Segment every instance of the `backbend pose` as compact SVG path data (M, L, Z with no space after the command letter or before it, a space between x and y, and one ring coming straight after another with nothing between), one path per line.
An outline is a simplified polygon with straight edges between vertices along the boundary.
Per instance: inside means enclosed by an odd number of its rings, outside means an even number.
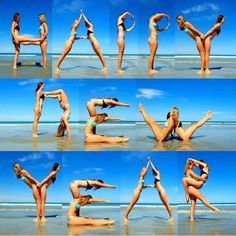
M21 35L19 34L20 28L19 24L20 18L20 14L16 12L15 14L14 12L13 19L11 25L11 29L12 43L13 43L15 48L15 52L13 64L13 69L17 69L17 64L19 56L20 50L20 44L27 45L31 44L38 45L39 45L43 38L35 38L29 37L26 35Z
M204 73L205 59L205 51L203 41L202 39L204 39L204 35L199 31L189 22L184 20L183 16L180 15L176 17L176 19L179 29L185 31L194 41L195 39L196 44L201 60L200 66L200 70L199 72L200 74Z
M153 74L153 73L157 73L158 71L154 69L154 60L155 56L158 46L158 39L157 41L158 33L157 22L163 18L161 17L167 17L169 20L169 16L164 13L157 13L153 15L149 18L149 30L150 34L149 35L148 42L150 49L150 53L148 61L148 73Z
M139 199L141 193L144 188L146 188L148 187L144 185L144 178L147 172L149 165L149 160L146 165L141 170L138 177L138 184L136 188L133 192L133 197L132 197L129 205L126 209L125 214L123 219L123 223L126 224L128 221L128 217L132 209L136 203Z
M75 40L83 38L84 37L78 37L76 36L77 32L76 31L80 23L82 17L82 13L81 12L79 18L74 21L71 27L70 35L68 39L66 40L64 48L61 55L58 59L55 66L55 73L57 73L57 75L60 71L60 65L66 56L70 51L72 48L73 44Z
M38 19L39 17L40 27L39 25L39 30L40 38L44 39L42 40L44 41L40 42L40 46L42 54L42 64L45 69L47 65L47 46L48 42L47 41L48 27L46 22L46 18L44 14L42 13L40 13Z
M85 190L89 190L93 189L96 190L102 188L115 188L116 186L104 183L103 180L97 179L88 179L84 180L75 180L70 183L69 187L72 194L73 198L77 198L85 195L81 195L78 189L83 188L87 189Z
M209 69L209 58L211 46L211 41L216 35L218 36L220 34L221 30L221 26L224 22L224 17L223 15L219 15L217 18L216 22L212 28L204 35L204 40L205 56L205 73L208 74L212 72Z
M34 109L34 119L32 129L32 135L33 137L37 137L37 125L40 118L42 112L43 102L45 97L43 93L44 85L44 83L40 82L37 85L35 92L36 94L36 99Z
M60 119L61 120L61 124L67 132L67 137L70 138L70 127L68 121L68 120L70 117L70 107L68 101L67 95L65 93L63 89L61 89L57 90L48 92L44 92L44 94L46 97L53 98L57 98L60 106L63 111L63 113ZM59 136L63 136L64 134L64 132L61 133L63 133L63 134ZM58 136L57 133L56 133L56 136Z
M106 107L112 108L116 106L124 106L129 107L129 104L121 102L119 102L117 98L93 98L86 102L87 109L89 113L90 117L95 116L97 115L95 106L100 106L102 108L108 108Z
M86 17L82 11L81 12L81 13L84 19L86 28L87 28L87 37L91 44L94 51L100 60L102 64L102 71L106 72L106 65L104 57L101 50L99 46L99 44L97 40L94 35L93 26L93 25Z
M110 225L114 223L114 222L115 221L110 218L97 219L93 218L86 217L80 216L80 209L82 206L96 202L108 202L107 200L101 199L92 198L92 196L90 195L84 195L86 196L81 196L72 200L70 203L67 213L67 225L72 225L70 226L77 225L92 225L96 226L105 225Z
M169 220L168 220L170 223L173 222L174 219L172 213L172 209L168 201L165 189L164 188L161 184L160 181L160 173L157 169L152 162L150 158L148 158L150 164L152 168L153 175L155 176L154 182L154 186L157 190L159 194L160 199L166 208L168 212L169 216Z
M97 116L90 117L86 124L84 132L84 142L87 143L119 143L128 141L129 138L124 136L108 136L101 134L96 134L96 125L110 120L121 120L121 118L111 117L106 114L107 113L102 113L100 114L95 115Z
M37 215L35 219L32 221L37 222L41 221L40 220L41 201L41 200L38 188L37 189L37 185L39 182L35 179L25 170L17 163L14 163L13 165L13 169L15 173L15 176L19 179L20 179L27 185L32 189L33 196L36 204L36 209Z
M123 72L122 67L122 61L125 48L125 42L124 38L125 32L130 32L133 28L135 24L134 16L130 13L128 12L124 12L119 15L117 21L117 36L118 54L118 68L117 72L120 73L122 73ZM134 22L132 26L130 28L126 28L124 24L124 22L127 16L130 16Z
M45 213L45 205L46 201L47 189L49 186L49 185L53 183L54 184L56 180L56 175L57 173L60 169L60 165L58 163L54 163L50 172L47 177L44 178L41 182L37 184L37 188L38 186L41 202L41 208L40 210L41 222L46 222Z

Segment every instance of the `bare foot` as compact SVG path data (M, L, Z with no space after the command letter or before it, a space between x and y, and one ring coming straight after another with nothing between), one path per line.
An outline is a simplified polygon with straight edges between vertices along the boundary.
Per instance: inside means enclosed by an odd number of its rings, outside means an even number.
M41 223L42 221L43 223L48 221L47 220L45 217L42 217L41 219Z
M124 71L122 69L118 69L117 72L118 74L122 74Z
M16 70L17 68L17 66L13 66L13 69Z
M216 212L220 212L220 209L219 209L215 207L213 208L215 208L214 211Z
M200 69L197 73L201 75L205 74L204 73L204 69Z
M190 218L190 221L193 222L194 222L194 218Z
M140 102L139 105L139 112L141 112L142 113L144 109L142 104Z
M127 224L128 223L128 219L127 218L123 218L123 224Z
M40 222L40 218L38 217L37 216L34 220L33 218L33 222L37 223Z
M105 67L104 67L100 70L104 73L108 72L107 71L107 68Z
M108 225L114 224L115 220L109 219L107 219L106 222Z
M55 73L56 75L60 73L60 69L59 68L55 68Z
M37 138L39 136L36 134L32 134L33 139L34 138Z
M212 71L208 69L206 69L205 72L206 75L208 75L212 73Z
M160 71L156 70L152 69L153 70L148 70L148 73L151 74L158 73Z
M167 221L171 224L172 224L174 220L174 218L172 217Z
M205 117L207 120L212 118L212 111L207 111L205 115Z

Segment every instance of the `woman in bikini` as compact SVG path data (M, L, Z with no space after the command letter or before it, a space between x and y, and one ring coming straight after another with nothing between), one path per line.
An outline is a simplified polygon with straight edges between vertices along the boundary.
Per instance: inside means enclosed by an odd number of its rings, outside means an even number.
M143 189L147 187L147 186L144 185L144 178L147 172L149 165L149 160L146 165L141 170L138 177L138 182L137 186L133 192L133 197L132 197L129 205L126 209L125 214L123 219L123 223L126 224L128 221L128 217L132 209L136 203L139 199L141 193Z
M33 44L35 45L39 45L43 40L43 38L35 38L29 37L26 35L20 35L20 28L19 24L20 20L20 14L16 12L15 14L14 12L13 19L11 25L11 31L12 41L14 45L15 49L15 52L13 64L13 69L17 69L17 64L20 51L20 44L27 45Z
M33 196L36 204L36 211L37 215L35 219L32 221L37 222L41 221L40 220L41 200L38 188L37 189L37 185L39 182L35 179L25 170L17 163L14 163L13 165L13 169L15 173L15 176L19 179L20 179L27 185L32 189Z
M150 50L150 53L148 61L148 73L153 74L153 73L157 73L158 71L154 69L154 60L155 56L158 46L158 39L157 41L158 33L157 22L161 20L163 16L164 17L167 17L168 19L171 18L167 15L163 13L157 13L153 15L149 18L149 30L150 34L149 35L148 42Z
M211 41L214 37L219 35L221 31L221 27L224 22L224 17L223 15L219 15L217 18L216 22L212 28L204 35L204 40L205 56L205 72L206 74L210 74L211 72L209 69L209 58L211 46Z
M135 24L134 16L130 13L128 12L124 12L119 15L117 21L117 36L118 54L118 73L122 73L123 72L122 67L122 61L125 48L125 42L124 38L125 32L130 32L133 28ZM126 28L124 24L124 22L127 16L130 16L132 19L134 23L133 24L130 28Z
M201 74L204 73L205 59L206 58L203 40L204 39L204 35L199 31L189 22L184 20L183 16L180 15L176 17L176 19L179 29L186 32L194 41L195 39L196 44L201 60L200 69L199 73Z
M114 223L114 222L115 221L110 218L105 218L99 219L86 217L80 216L80 208L88 204L99 202L109 202L109 201L102 199L93 198L91 195L85 195L74 199L70 202L67 213L67 225L71 226L88 225L99 226L106 225L110 225Z
M87 189L85 190L89 190L93 189L96 190L102 188L115 188L116 186L104 183L103 180L97 179L88 179L84 180L75 180L70 183L69 187L72 194L73 198L77 198L85 195L81 195L78 189L83 188Z
M161 184L160 181L160 173L157 169L152 162L150 158L148 158L150 164L152 168L153 175L155 176L154 183L154 187L156 188L159 195L160 199L166 208L168 212L169 216L169 222L172 223L174 219L172 213L172 209L168 201L165 189L164 188Z
M45 97L43 93L44 85L44 83L40 82L37 85L35 92L36 96L36 99L34 109L34 119L32 129L32 136L34 137L38 137L37 132L37 128L38 122L42 113L43 102Z
M70 51L72 48L73 44L75 40L84 38L83 36L81 37L77 37L77 31L76 31L80 23L82 17L82 13L81 11L79 18L74 21L71 27L70 35L68 39L66 40L64 48L61 55L58 59L55 66L55 72L57 75L60 71L60 66L62 62L66 56Z
M82 11L82 15L84 19L86 28L87 28L87 37L91 44L94 51L100 60L102 64L102 71L106 72L106 63L98 42L94 35L93 25L86 17Z
M46 177L39 183L37 185L40 195L41 203L41 209L40 213L41 217L41 222L46 222L45 213L45 205L46 201L47 189L52 183L54 184L56 180L56 175L57 173L60 169L60 165L58 163L54 163L50 172L47 177Z
M89 113L90 117L95 116L97 115L96 110L96 106L98 106L102 108L108 108L106 107L112 108L116 106L122 106L129 107L129 104L121 102L119 102L117 98L95 98L93 99L89 99L91 100L87 101L87 109Z
M48 92L44 92L45 97L52 98L57 98L60 106L63 111L63 113L60 119L61 120L61 124L67 132L67 137L70 138L70 127L68 121L68 120L70 117L70 107L68 101L67 95L65 93L63 89L61 89L57 90ZM64 132L63 133L64 135ZM56 135L57 137L57 134Z
M40 44L40 46L42 54L42 64L45 69L47 65L47 47L48 43L47 41L48 27L46 22L46 18L44 14L42 13L40 13L38 18L39 18L40 25L39 30L40 38L44 39L43 40Z
M108 116L106 113L102 113L100 114L95 115L97 116L90 117L86 124L84 132L84 137L85 135L84 142L87 143L119 143L128 141L129 138L124 136L108 136L101 134L96 134L96 125L110 120L121 120L120 118L112 117Z

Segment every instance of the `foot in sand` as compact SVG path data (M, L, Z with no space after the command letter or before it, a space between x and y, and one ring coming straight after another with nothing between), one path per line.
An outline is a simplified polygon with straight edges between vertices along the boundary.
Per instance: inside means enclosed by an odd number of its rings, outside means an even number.
M160 71L156 70L152 69L153 70L149 70L148 73L151 74L158 73Z

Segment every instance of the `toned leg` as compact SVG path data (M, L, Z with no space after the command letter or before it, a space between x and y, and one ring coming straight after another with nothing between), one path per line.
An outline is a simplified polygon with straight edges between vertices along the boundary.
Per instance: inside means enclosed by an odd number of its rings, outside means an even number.
M32 189L33 195L36 205L36 216L37 214L36 218L32 221L36 222L36 223L40 221L41 205L41 200L39 192L36 185L32 185Z
M41 188L41 192L40 190L41 196L41 222L45 222L47 221L45 217L45 211L46 195L46 189L47 191L46 186L47 185L43 185Z
M103 66L102 70L106 70L106 65L104 57L100 49L98 41L94 38L92 39L91 40L91 44L94 51L99 58L102 64L102 68Z
M159 71L155 70L154 69L154 60L155 56L158 46L158 44L157 39L151 38L149 36L148 41L150 49L150 53L148 61L148 72L151 73L156 73Z
M206 52L205 61L205 70L207 71L204 71L208 74L212 73L211 72L209 69L209 60L211 45L211 37L207 37L205 40L205 54Z
M96 110L93 102L90 101L89 100L86 104L87 109L90 116L91 117L96 116L97 112L96 114Z
M123 72L122 69L122 63L123 55L125 47L124 37L123 39L123 37L119 37L117 38L118 50L118 73L122 73Z
M69 225L90 225L99 226L106 225L110 225L114 223L114 220L110 219L111 218L105 219L97 219L82 217L73 217L73 219L68 220L67 223Z
M42 56L42 64L45 69L47 66L47 43L48 45L47 40L44 40L40 45Z
M33 42L31 43L35 42L39 42L40 40L40 38L35 38L29 37L25 35L16 35L15 38L17 41L21 43L22 42Z
M79 190L78 192L78 187L73 183L75 182L71 182L69 185L69 188L74 199L79 197L80 195Z
M113 137L105 136L97 134L93 134L95 135L90 135L85 138L84 141L86 143L119 143L128 141L129 138L127 137L122 137L116 136L118 137Z
M41 113L40 109L36 108L34 108L34 119L32 129L32 135L33 137L37 137L37 128L38 120L40 119Z
M194 222L192 221L194 221L194 216L196 204L196 198L192 196L190 196L191 205L190 208L190 221Z
M67 115L63 115L61 118L61 120L63 123L66 129L67 133L67 137L70 138L70 127L68 121L68 116Z
M14 44L15 49L15 53L13 63L13 69L17 69L17 64L19 56L20 50L20 45L18 44Z
M200 66L200 70L199 73L203 73L204 72L205 58L205 50L203 44L203 43L200 37L196 37L196 43L197 47L201 60Z

